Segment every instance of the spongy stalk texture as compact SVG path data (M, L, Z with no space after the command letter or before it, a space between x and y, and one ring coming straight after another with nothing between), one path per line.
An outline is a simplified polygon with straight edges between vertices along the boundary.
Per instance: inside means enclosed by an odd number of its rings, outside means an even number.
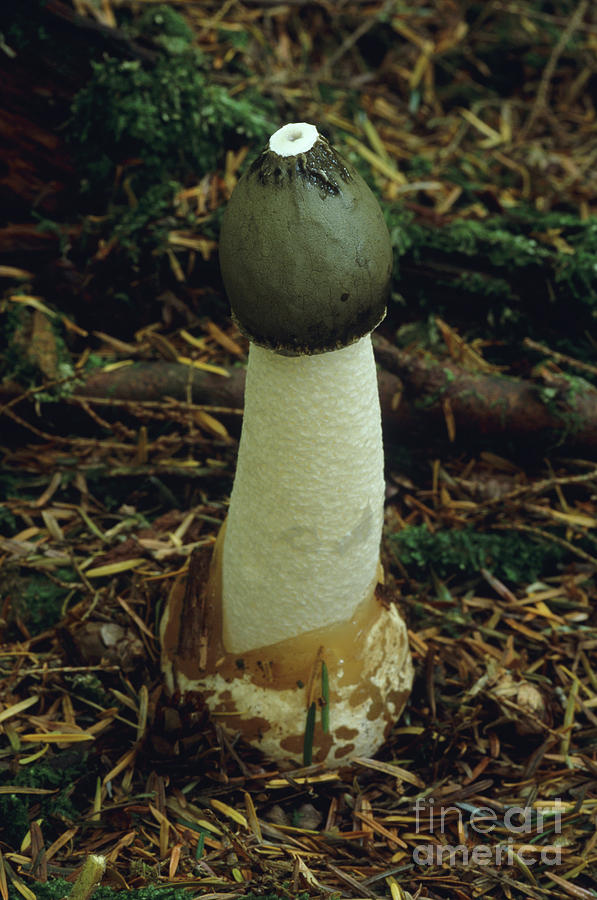
M250 651L314 629L348 620L375 584L383 520L384 485L381 422L376 373L370 335L345 348L312 356L286 357L252 344L250 350L245 399L245 411L236 474L227 521L222 563L224 642L229 652Z

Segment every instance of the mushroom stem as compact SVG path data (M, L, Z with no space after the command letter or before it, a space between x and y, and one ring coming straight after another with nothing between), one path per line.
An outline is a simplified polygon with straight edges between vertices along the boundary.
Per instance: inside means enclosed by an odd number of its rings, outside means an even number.
M377 750L403 709L413 678L407 631L389 592L377 583L384 500L383 453L379 397L370 333L384 317L392 270L392 245L379 203L360 175L311 125L301 122L283 126L239 181L229 201L220 232L220 259L223 279L235 320L250 340L243 427L228 517L215 548L208 578L173 586L161 624L162 664L168 690L190 696L197 691L222 728L239 733L275 759L304 757L340 766L352 754L369 756Z
M223 614L225 647L231 652L244 652L349 619L375 587L383 520L384 481L381 421L376 372L369 334L344 349L311 356L286 357L254 344L250 346L243 427L223 549Z

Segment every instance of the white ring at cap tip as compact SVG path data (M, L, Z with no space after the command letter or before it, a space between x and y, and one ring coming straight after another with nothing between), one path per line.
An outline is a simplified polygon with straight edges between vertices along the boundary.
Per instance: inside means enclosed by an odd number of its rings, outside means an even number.
M269 144L269 149L278 155L285 157L292 156L307 152L312 148L319 136L317 129L314 125L303 122L297 123L290 123L280 128L270 137Z

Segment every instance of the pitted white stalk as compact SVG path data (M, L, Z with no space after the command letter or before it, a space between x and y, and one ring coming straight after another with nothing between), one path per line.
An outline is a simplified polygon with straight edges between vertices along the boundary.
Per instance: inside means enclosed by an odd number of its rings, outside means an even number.
M349 620L375 584L383 520L384 486L381 422L376 371L369 334L348 347L327 353L300 357L286 357L253 344L250 348L242 435L225 536L222 567L223 589L224 641L229 652L241 652L271 644L319 627Z
M375 753L402 711L413 676L406 628L394 605L380 604L375 593L383 519L384 485L380 404L370 333L384 317L392 270L392 244L378 200L356 170L311 124L300 122L281 127L237 183L223 218L219 250L223 281L236 322L250 341L243 427L228 517L215 551L210 576L202 595L206 605L193 610L207 640L207 655L192 639L180 640L188 624L186 595L179 584L172 592L162 626L163 667L169 691L198 692L224 730L239 734L275 759L299 758L305 743L305 718L319 659L325 661L328 673L330 728L325 733L318 717L313 734L313 759L331 766Z
M269 139L269 149L280 156L286 157L308 152L315 143L319 135L316 127L311 124L302 122L298 123L290 123L277 130Z

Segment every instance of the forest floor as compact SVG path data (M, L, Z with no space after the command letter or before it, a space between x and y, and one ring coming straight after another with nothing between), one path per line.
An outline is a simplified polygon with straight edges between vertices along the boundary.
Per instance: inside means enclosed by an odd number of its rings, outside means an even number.
M588 2L455 4L446 0L413 3L185 2L157 4L48 0L35 40L43 41L35 63L24 23L4 34L5 56L35 75L30 106L3 110L24 167L11 163L0 181L10 212L0 231L1 325L6 341L0 372L0 897L60 900L90 853L108 859L100 900L122 891L173 900L182 888L212 900L254 894L448 899L597 897L597 382L595 318L597 307L597 118L591 90L597 83L597 14ZM192 554L212 547L227 512L242 414L242 380L248 344L229 319L215 259L219 218L245 160L272 125L297 119L320 122L374 186L387 214L396 256L394 292L377 351L384 372L387 499L383 562L409 630L416 679L407 709L375 759L360 759L334 772L322 766L280 767L224 734L202 709L177 706L164 694L157 627L168 590L187 571ZM230 119L207 122L196 148L177 138L191 170L172 169L175 151L155 129L159 104L145 70L180 68L185 86L176 95L186 116L194 99L183 92L201 53L200 97ZM70 144L57 126L40 138L39 76L56 56L55 23L65 44L100 47L100 74L75 82L88 63L68 54L55 71L55 118L75 109ZM502 384L522 403L528 419L488 414ZM461 400L471 378L486 380L473 420ZM434 395L420 374L429 362L447 378ZM100 104L106 84L118 99L110 110ZM121 88L130 71L136 80L129 98Z

